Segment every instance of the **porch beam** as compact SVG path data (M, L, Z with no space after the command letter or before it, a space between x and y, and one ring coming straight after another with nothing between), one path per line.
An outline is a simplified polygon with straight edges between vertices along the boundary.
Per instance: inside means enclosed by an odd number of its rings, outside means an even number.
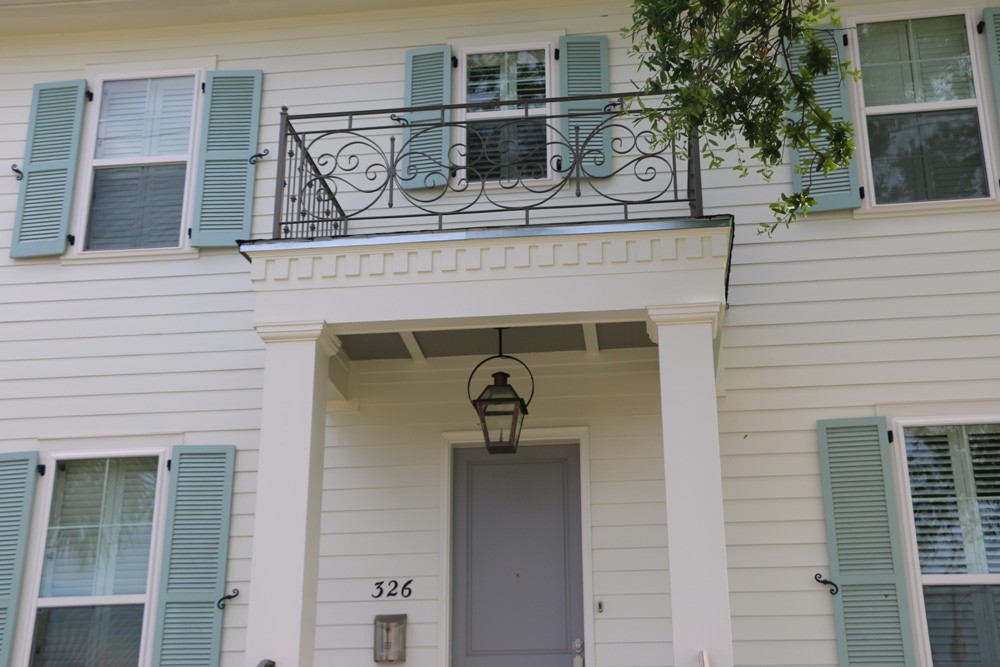
M413 332L409 331L400 331L399 334L408 352L413 360L418 361L422 361L426 358Z
M328 362L327 371L327 398L335 400L345 400L349 398L350 370L351 362L344 352L339 351L340 341L334 336L330 335L330 342L338 348L338 352L331 355Z
M593 322L586 322L582 324L585 349L588 354L596 354L600 352L599 340L597 330L597 324Z

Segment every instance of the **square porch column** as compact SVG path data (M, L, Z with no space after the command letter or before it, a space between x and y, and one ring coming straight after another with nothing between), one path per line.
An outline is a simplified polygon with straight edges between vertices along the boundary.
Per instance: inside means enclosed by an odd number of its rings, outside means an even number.
M325 331L323 322L257 325L257 331L266 344L251 573L251 580L244 665L253 667L267 657L281 666L313 667L314 658L320 522L325 436L326 391L328 360L339 350L339 341Z
M732 631L724 521L716 390L715 339L719 331L723 305L719 303L702 303L648 308L650 335L658 345L666 500L673 659L673 667L701 667L703 651L712 667L733 667Z

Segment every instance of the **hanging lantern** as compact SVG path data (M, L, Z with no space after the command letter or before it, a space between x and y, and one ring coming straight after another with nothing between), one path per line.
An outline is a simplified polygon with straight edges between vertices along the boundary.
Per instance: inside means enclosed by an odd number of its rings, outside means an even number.
M525 363L515 357L503 354L502 345L502 329L498 329L498 354L488 357L480 362L470 374L467 389L470 400L477 413L488 453L514 453L517 449L524 417L527 413L527 407L533 395L534 387L533 377ZM518 395L514 388L508 382L510 374L500 371L492 373L493 383L486 386L476 399L471 398L471 385L474 374L482 365L494 359L512 360L522 365L531 379L531 393L526 401Z
M494 383L487 386L473 404L478 414L486 446L490 453L516 453L523 418L527 413L526 403L507 382L510 374L503 372L493 373Z

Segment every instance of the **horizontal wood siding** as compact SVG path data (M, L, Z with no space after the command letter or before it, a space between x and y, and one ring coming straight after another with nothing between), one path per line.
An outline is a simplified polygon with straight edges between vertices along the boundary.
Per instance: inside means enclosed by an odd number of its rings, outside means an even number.
M248 590L262 370L262 344L252 327L245 260L231 253L184 261L154 261L96 266L0 267L0 310L5 323L0 329L0 408L0 446L5 451L29 449L100 451L109 439L127 439L137 448L168 439L174 444L234 444L238 445L226 589ZM223 667L241 667L247 597L231 600L224 616Z
M815 424L817 419L880 414L929 417L997 413L996 397L1000 394L1000 267L995 260L1000 247L996 210L963 213L958 207L947 213L914 212L910 215L849 220L823 216L777 231L772 239L757 236L749 225L738 228L724 338L725 394L719 403L737 665L835 665L837 661L830 595L812 579L816 572L828 573Z
M514 1L358 14L73 35L6 37L0 44L0 366L0 449L7 452L61 446L99 449L102 438L174 435L186 443L238 445L228 583L246 592L226 605L223 639L223 667L243 667L264 347L254 331L248 263L232 249L202 251L196 256L9 260L8 253L19 185L8 166L22 163L33 83L84 77L84 67L147 62L151 72L183 59L212 58L220 69L263 69L264 87L259 146L272 154L258 165L252 230L257 239L271 235L279 108L304 113L397 106L403 101L403 53L418 46L523 33L609 34L612 89L623 89L634 75L619 28L630 22L630 3L607 0ZM888 414L912 416L996 414L1000 383L1000 208L990 205L920 208L888 215L817 215L766 238L755 227L790 179L785 169L769 184L721 170L704 174L706 213L735 215L738 223L722 352L724 394L719 402L730 585L738 666L836 665L832 604L812 575L827 569L815 422L820 419ZM476 427L462 389L474 359L414 363L359 363L358 410L328 414L316 644L318 664L367 664L371 659L372 616L386 612L410 613L408 665L439 665L441 539L441 432ZM590 440L590 506L594 595L605 607L595 618L596 665L614 667L670 664L671 639L657 365L654 351L592 355L555 354L529 359L540 385L529 426L587 426ZM369 599L374 580L412 577L414 597L393 604ZM928 1L874 4L850 1L845 17L939 7Z

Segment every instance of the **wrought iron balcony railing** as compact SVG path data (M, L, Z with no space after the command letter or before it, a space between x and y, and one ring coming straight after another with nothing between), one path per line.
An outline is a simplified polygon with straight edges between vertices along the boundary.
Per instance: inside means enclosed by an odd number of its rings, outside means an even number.
M697 155L696 141L684 152L659 139L638 104L627 104L623 97L607 95L494 103L295 115L282 108L273 238L312 238L399 231L463 229L496 225L620 221L687 214L701 215L700 175L697 160L685 161L684 154ZM641 105L649 109L664 100L646 98Z

